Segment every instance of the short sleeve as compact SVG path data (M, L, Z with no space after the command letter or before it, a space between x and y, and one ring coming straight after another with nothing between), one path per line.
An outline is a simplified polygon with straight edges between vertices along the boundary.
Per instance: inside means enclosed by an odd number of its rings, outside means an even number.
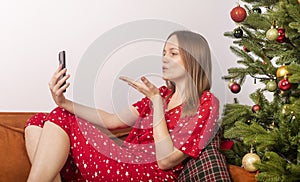
M174 130L171 131L171 136L175 147L184 153L192 157L197 158L201 152L206 146L213 138L219 127L218 128L219 106L219 102L210 92L206 92L202 94L200 101L200 106L196 115L185 118L180 119Z
M135 103L132 105L139 113L140 117L142 117L142 113L146 113L149 109L150 111L150 100L146 97L143 98L139 101Z
M139 112L140 117L145 117L146 112L147 113L150 113L151 109L151 102L149 98L145 97L143 98L139 101L138 101L135 103L131 105ZM159 88L161 96L164 98L171 92L166 86L163 86Z

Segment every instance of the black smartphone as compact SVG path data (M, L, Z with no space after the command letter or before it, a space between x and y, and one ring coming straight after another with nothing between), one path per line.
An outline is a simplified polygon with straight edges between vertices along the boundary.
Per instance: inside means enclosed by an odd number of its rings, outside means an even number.
M58 55L59 64L62 64L62 68L63 70L66 66L66 55L65 51L60 51ZM67 74L63 74L60 78L61 80L62 78L63 77ZM66 84L66 82L64 82L64 84L62 86ZM66 91L65 89L64 92Z

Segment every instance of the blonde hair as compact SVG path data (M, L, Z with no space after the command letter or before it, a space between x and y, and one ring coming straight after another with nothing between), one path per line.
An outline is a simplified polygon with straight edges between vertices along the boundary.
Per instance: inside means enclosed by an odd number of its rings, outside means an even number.
M185 69L187 73L186 77L187 79L185 93L186 98L183 104L183 111L180 117L184 117L196 114L198 109L199 99L205 90L209 91L211 87L211 58L210 49L208 43L205 38L201 35L190 31L175 31L169 35L167 39L174 35L176 36L178 40L179 52L183 61ZM172 90L171 96L175 91L176 85L170 81L167 80L166 83L168 87Z

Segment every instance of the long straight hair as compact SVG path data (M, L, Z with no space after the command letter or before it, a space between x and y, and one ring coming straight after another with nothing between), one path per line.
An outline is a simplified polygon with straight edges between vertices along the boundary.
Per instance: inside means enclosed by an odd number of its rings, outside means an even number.
M179 52L184 64L184 67L186 71L186 77L187 81L185 87L185 99L183 103L183 109L181 117L185 117L196 114L199 104L199 99L204 91L209 91L211 87L211 56L210 49L208 43L205 38L201 35L194 32L184 30L182 31L176 31L172 33L168 36L167 40L174 35L177 37L179 46ZM172 91L171 95L175 92L176 86L173 82L166 80L166 84Z

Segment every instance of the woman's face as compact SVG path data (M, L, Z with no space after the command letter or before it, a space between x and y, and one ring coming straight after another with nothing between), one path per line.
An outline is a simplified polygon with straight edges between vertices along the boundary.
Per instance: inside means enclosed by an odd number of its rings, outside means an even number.
M176 82L181 80L184 79L184 76L186 73L184 66L184 64L179 51L178 40L176 36L177 35L172 35L167 41L164 48L163 53L163 60L162 69L163 79L172 81Z

